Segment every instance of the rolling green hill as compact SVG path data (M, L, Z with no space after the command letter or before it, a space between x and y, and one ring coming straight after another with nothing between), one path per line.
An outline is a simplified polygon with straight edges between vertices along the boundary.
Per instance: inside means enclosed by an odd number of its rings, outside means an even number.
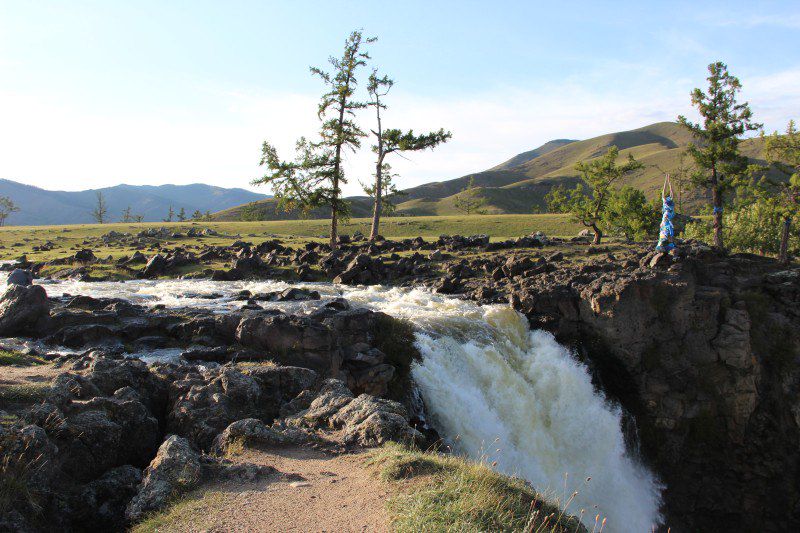
M429 183L404 190L403 202L398 205L399 214L411 216L454 215L461 214L455 206L456 195L463 190L472 179L485 203L482 209L489 214L515 214L528 213L545 208L544 196L555 185L574 186L580 179L575 167L578 162L598 157L615 144L620 150L620 158L627 158L629 153L646 166L619 185L629 185L639 188L651 199L659 196L665 172L674 172L679 165L679 159L691 139L689 132L675 122L661 122L633 130L613 133L579 141L560 139L551 141L533 150L521 153L490 169L445 181ZM270 199L222 211L215 216L219 220L240 220L247 211L263 220L277 220L297 217L296 213L275 212L275 201ZM692 213L706 200L699 191L683 191L682 198L683 210ZM743 141L741 147L744 154L757 161L761 161L762 141L759 137ZM354 217L370 216L372 201L367 197L354 197L350 199ZM310 214L310 218L324 218L330 215L327 210L318 210ZM687 156L685 165L691 163Z

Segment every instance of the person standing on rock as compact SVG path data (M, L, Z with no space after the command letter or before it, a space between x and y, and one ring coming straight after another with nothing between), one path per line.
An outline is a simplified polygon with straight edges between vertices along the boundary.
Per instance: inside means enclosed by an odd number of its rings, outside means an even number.
M666 174L664 185L662 191L662 218L660 226L659 240L656 246L656 251L665 253L670 251L675 248L674 237L674 229L672 221L675 215L674 201L672 200L673 193L669 174ZM667 195L667 189L669 185L669 195Z

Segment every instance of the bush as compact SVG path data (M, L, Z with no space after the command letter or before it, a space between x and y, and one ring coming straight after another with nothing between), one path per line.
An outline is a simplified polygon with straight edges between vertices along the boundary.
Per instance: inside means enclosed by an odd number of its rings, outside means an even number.
M759 199L751 202L734 207L723 215L723 238L726 245L731 251L754 253L765 255L777 255L779 250L782 222L780 217L773 203ZM683 238L699 240L708 243L713 243L713 229L710 222L699 221L687 224ZM792 225L789 243L789 255L797 255L800 251L800 226L797 221Z
M659 230L660 215L659 208L655 204L648 202L643 192L630 186L626 186L621 189L612 192L603 216L603 224L611 234L622 234L627 240L643 240L657 235Z

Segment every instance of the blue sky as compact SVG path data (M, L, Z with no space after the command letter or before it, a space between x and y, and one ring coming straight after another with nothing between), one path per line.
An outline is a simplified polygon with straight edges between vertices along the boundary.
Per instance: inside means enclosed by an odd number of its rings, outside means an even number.
M296 136L314 134L319 82L308 74L308 65L324 65L327 56L339 53L347 33L356 27L380 38L370 49L375 63L398 82L388 101L390 125L421 129L444 127L454 131L453 141L439 150L394 161L404 186L454 177L485 168L556 137L583 138L691 114L688 91L704 84L706 64L723 59L740 79L758 120L770 129L783 128L790 117L800 119L800 2L783 2L392 2L144 2L27 2L0 0L0 176L48 188L73 190L123 183L145 184L202 182L245 187L257 175L260 142L268 137L288 158ZM348 158L349 193L357 193L371 166L367 149ZM371 115L363 115L363 124L370 127Z

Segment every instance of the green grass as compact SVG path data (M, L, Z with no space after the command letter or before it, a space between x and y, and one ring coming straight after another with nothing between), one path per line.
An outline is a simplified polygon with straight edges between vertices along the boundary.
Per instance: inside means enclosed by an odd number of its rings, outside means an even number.
M44 261L73 255L78 249L91 248L97 257L115 259L133 254L135 250L126 244L104 244L99 238L110 231L135 234L147 228L167 227L172 231L185 234L192 227L212 229L223 235L193 238L167 239L167 245L179 245L191 250L207 245L228 245L238 238L257 243L276 236L284 241L284 245L297 247L310 240L324 241L329 230L329 220L320 219L243 222L207 222L90 224L59 226L12 226L0 228L0 259L15 259L22 255L33 261ZM539 215L485 215L463 216L397 217L383 218L381 233L388 238L397 239L421 236L427 239L434 239L443 234L459 234L463 235L486 234L496 240L516 237L540 231L550 236L574 236L582 227L570 222L566 215L543 214ZM351 234L358 231L369 234L370 219L362 218L340 224L340 234ZM92 265L89 274L109 273L113 276L125 277L123 270L113 265ZM47 251L33 251L34 247L41 246L47 242L54 243L54 249ZM49 267L48 273L52 274L64 269L79 266L74 265ZM149 257L156 251L144 249L143 253Z
M0 367L5 366L29 366L43 364L45 363L45 361L37 357L9 351L5 350L0 350Z
M371 453L370 463L378 470L381 477L388 482L405 482L397 495L389 500L387 507L394 530L402 532L433 531L487 531L564 532L586 531L578 519L548 502L523 481L496 473L486 465L469 461L459 457L419 451L397 444L389 444Z
M213 509L228 505L229 501L225 494L210 490L196 492L178 499L163 511L152 514L131 528L131 533L150 533L174 531L179 528L184 529L190 523L193 530L201 530L212 525Z

